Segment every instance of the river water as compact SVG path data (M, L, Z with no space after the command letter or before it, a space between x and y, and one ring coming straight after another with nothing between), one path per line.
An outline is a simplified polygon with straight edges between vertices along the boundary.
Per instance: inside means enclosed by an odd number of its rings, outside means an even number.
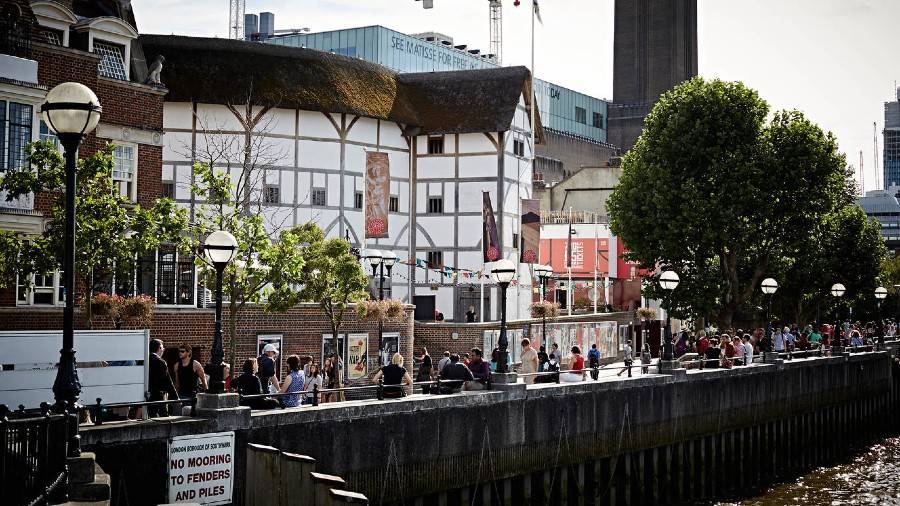
M719 505L774 506L796 505L809 506L827 505L832 506L857 504L900 505L900 436L888 438L856 451L844 463L829 467L819 468L793 481L773 486L760 495L731 503L718 503Z

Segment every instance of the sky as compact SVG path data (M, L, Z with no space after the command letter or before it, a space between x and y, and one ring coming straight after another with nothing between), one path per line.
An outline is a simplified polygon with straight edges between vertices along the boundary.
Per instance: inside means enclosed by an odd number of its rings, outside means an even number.
M881 186L881 135L884 101L896 99L895 83L900 82L900 29L900 0L698 0L699 74L705 77L738 80L757 90L773 109L799 109L824 129L834 133L850 164L858 169L860 150L864 155L865 189L876 188L873 129L876 122L879 146L877 183ZM276 29L307 27L315 31L379 24L406 33L437 31L453 37L455 42L487 50L489 45L488 0L434 0L434 9L423 9L421 2L410 0L247 0L247 13L274 12ZM599 98L612 98L613 0L540 0L543 23L537 25L535 39L535 74L541 78ZM228 0L131 0L140 32L225 37L228 30ZM527 0L516 8L511 0L504 0L503 64L531 66L531 22Z

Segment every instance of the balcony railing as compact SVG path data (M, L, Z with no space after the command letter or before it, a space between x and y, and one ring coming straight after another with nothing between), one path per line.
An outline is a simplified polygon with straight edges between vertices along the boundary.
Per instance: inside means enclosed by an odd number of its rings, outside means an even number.
M608 215L604 212L592 210L565 211L561 210L546 211L542 209L541 214L541 224L604 224L608 223Z

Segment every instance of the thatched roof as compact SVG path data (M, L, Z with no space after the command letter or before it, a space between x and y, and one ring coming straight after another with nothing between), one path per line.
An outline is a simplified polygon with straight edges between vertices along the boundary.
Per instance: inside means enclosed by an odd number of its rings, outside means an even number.
M525 67L514 67L464 71L398 74L382 66L358 59L315 50L225 39L156 35L141 35L140 39L149 62L159 55L165 56L161 80L169 90L165 100L243 105L249 97L255 104L358 115L392 121L420 129L420 133L455 133L508 130L520 97L530 82L530 74Z

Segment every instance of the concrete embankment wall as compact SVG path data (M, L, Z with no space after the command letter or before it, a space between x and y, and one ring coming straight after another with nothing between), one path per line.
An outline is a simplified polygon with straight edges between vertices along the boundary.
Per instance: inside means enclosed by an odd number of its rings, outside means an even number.
M888 352L798 360L782 364L692 372L683 376L651 375L573 384L531 386L509 390L449 396L412 397L403 400L371 401L253 414L247 427L235 427L238 443L254 442L317 458L317 469L344 477L350 490L364 493L375 503L437 499L439 503L518 504L583 504L620 504L665 503L743 493L751 488L840 456L854 441L899 428L898 370ZM146 462L138 468L144 478L132 479L133 472L121 472L130 493L165 474L164 438L159 435L196 431L209 422L153 423L156 431L132 432L128 439L115 432L126 428L89 429L84 436L85 446L97 452L101 465L122 468L137 444L149 443L141 453ZM238 464L235 497L243 497L242 456L235 456Z

